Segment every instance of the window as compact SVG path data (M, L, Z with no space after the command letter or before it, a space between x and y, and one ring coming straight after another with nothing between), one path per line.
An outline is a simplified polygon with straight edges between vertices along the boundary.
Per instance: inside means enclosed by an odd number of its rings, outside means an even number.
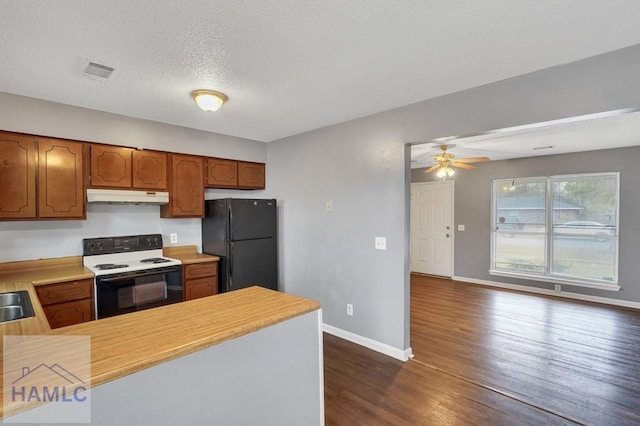
M596 173L578 175L492 180L493 201L491 274L501 275L606 289L618 290L617 279L619 173Z

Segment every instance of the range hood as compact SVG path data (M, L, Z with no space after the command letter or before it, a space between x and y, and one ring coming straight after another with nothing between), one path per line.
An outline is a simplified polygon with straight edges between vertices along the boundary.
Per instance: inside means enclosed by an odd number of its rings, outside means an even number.
M128 190L94 189L90 187L87 191L87 202L92 203L126 204L135 204L158 205L168 204L169 200L169 193L167 192Z

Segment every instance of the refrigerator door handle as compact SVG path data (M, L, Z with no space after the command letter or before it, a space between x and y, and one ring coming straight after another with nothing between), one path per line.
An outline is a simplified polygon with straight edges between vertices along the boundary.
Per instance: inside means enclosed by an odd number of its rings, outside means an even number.
M234 248L233 244L230 244L229 256L228 260L229 264L229 277L231 278L233 275L233 254Z
M229 241L233 241L234 239L233 232L234 228L233 223L234 223L233 218L233 209L229 208L231 207L230 204L228 210L229 218L229 222L228 226L229 232Z

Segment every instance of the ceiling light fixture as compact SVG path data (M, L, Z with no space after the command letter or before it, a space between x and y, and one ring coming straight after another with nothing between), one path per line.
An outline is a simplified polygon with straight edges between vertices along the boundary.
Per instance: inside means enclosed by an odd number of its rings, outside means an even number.
M222 93L210 90L194 90L191 95L198 107L204 111L208 111L213 112L218 110L228 99L228 97Z
M436 176L439 178L446 179L447 177L451 177L455 174L455 170L447 165L444 165L437 171Z

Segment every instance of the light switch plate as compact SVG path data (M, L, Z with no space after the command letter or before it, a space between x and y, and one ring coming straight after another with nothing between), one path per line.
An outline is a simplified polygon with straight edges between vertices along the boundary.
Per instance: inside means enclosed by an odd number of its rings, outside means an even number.
M457 230L460 231L465 231L465 226L464 224L460 224L457 226Z
M375 248L379 250L386 250L386 237L375 237Z

